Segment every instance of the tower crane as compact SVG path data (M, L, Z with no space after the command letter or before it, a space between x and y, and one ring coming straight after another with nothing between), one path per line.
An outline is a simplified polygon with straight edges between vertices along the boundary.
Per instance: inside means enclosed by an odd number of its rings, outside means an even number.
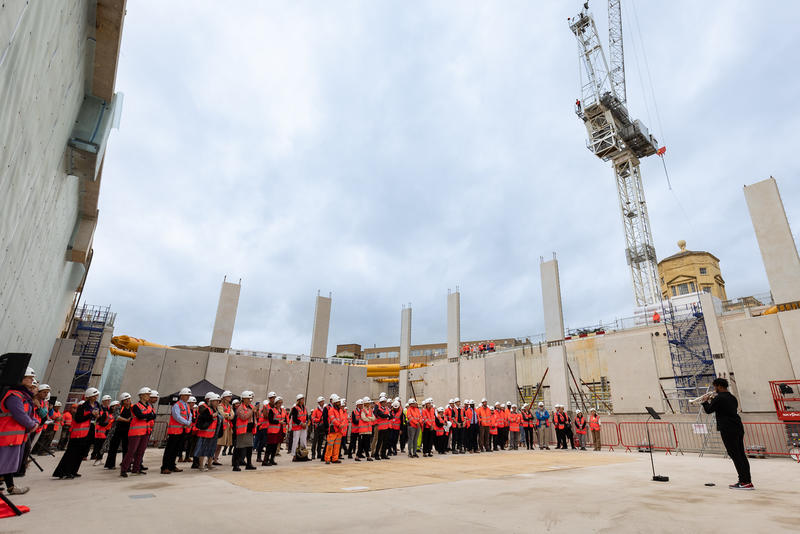
M657 153L662 156L664 149L659 149L656 140L641 121L631 119L626 106L626 95L621 7L621 0L608 0L610 68L604 53L593 17L589 11L587 1L578 15L569 19L569 26L579 45L579 54L587 76L585 83L581 82L581 99L576 101L575 112L584 122L588 135L587 149L604 161L611 161L615 176L625 238L625 255L630 268L636 306L643 307L658 303L661 298L656 256L638 160Z

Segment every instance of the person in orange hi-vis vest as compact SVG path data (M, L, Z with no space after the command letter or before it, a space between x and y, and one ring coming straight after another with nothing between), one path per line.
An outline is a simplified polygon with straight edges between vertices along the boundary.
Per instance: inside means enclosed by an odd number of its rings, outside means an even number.
M28 368L20 384L10 387L0 402L0 473L3 477L9 494L16 495L27 493L29 488L15 485L14 476L23 460L25 452L25 444L28 433L35 430L38 424L34 416L34 402L31 387L35 378L35 374L32 368Z
M426 398L423 403L423 408L421 412L422 428L423 433L422 437L423 457L432 457L432 448L435 436L435 413L431 398Z
M476 409L479 428L479 443L481 452L491 452L492 450L489 431L491 424L492 413L490 408L487 403L487 399L483 398L481 401L481 405Z
M337 394L331 397L331 404L327 406L324 412L323 417L327 427L326 449L324 458L325 464L340 463L339 456L342 436L341 432L342 426L347 425L347 420L343 424L340 420L341 412L340 413L341 401Z
M600 420L595 408L590 409L589 423L589 427L592 435L593 447L595 451L600 451L602 447L601 433L601 429Z
M60 450L65 450L67 445L75 413L77 409L77 403L69 403L63 412L61 434L58 442L57 449Z
M127 477L129 470L135 474L146 474L142 469L142 459L147 446L147 442L149 438L149 423L155 420L156 415L150 402L150 395L151 391L149 387L144 387L139 390L139 401L131 407L132 418L128 432L128 443L127 450L121 464L121 471L120 476Z
M417 445L419 439L422 422L421 413L414 398L408 399L408 406L406 409L408 453L408 456L412 458L418 458Z
M576 412L575 421L574 419L575 430L579 444L580 450L586 450L585 446L586 442L587 426L587 422L581 410L577 408Z
M91 457L94 461L93 465L98 465L102 460L103 453L102 450L114 420L110 407L112 399L109 395L105 395L101 398L100 405L100 414L95 423L95 432Z
M317 406L311 413L311 427L312 433L311 456L312 460L323 456L323 449L325 437L324 434L324 429L321 428L322 415L323 409L325 405L324 401L324 397L320 396L316 398Z
M517 410L517 404L512 404L510 412L507 415L508 419L509 437L509 448L516 451L518 448L522 418L521 414Z

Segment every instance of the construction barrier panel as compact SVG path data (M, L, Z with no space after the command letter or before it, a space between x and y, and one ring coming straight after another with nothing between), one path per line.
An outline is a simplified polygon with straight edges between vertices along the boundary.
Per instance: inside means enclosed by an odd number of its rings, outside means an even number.
M777 422L745 422L744 427L745 431L744 442L745 450L750 457L780 456L788 456L800 462L800 424Z
M716 423L712 421L708 423L676 422L671 423L676 431L678 445L677 450L682 453L695 453L725 454L725 450L720 437L719 433L716 429Z
M154 427L149 439L148 446L153 447L160 447L165 440L166 440L167 434L166 435L168 421L157 421L154 423Z
M620 445L624 447L627 453L632 449L646 450L649 442L654 450L664 450L669 454L678 448L677 434L674 425L668 422L650 421L652 422L620 422L618 425Z

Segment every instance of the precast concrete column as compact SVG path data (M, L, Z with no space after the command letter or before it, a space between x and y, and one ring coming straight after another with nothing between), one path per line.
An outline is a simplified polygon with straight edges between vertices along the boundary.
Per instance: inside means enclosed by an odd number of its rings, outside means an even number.
M754 228L775 305L800 300L800 260L776 182L771 176L769 179L744 187L744 193Z
M448 359L452 360L453 358L457 359L457 393L460 398L461 394L460 388L461 384L460 334L460 292L457 287L456 292L448 293L447 324L448 333L447 340L447 351Z
M222 349L230 349L231 345L235 322L238 307L238 303L241 287L241 283L228 283L225 278L222 284L211 342L211 347Z
M401 311L401 328L400 351L399 357L401 369L399 375L399 396L404 403L408 398L408 371L402 368L409 366L410 360L411 328L412 311L411 307L404 307Z
M555 257L549 261L542 261L540 265L545 331L549 371L547 375L552 403L562 403L569 407L570 401L566 349L564 345L564 328L558 262Z
M317 358L325 358L327 355L327 349L332 298L317 295L315 310L310 356Z

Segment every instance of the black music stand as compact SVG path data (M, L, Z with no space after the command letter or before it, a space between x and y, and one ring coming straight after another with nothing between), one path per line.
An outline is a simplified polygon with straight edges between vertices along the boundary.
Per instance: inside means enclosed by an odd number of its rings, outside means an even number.
M0 356L0 387L2 387L1 392L4 396L6 387L20 384L30 361L31 353L7 353ZM15 515L20 516L23 512L18 509L4 493L0 490L0 500L6 503Z
M653 475L651 481L668 482L670 477L661 475L656 475L654 467L653 455L652 450L652 444L649 431L649 424L650 419L659 420L662 418L660 416L652 407L646 406L646 409L650 416L646 422L646 427L648 442L648 448L650 456L651 462L651 466Z

